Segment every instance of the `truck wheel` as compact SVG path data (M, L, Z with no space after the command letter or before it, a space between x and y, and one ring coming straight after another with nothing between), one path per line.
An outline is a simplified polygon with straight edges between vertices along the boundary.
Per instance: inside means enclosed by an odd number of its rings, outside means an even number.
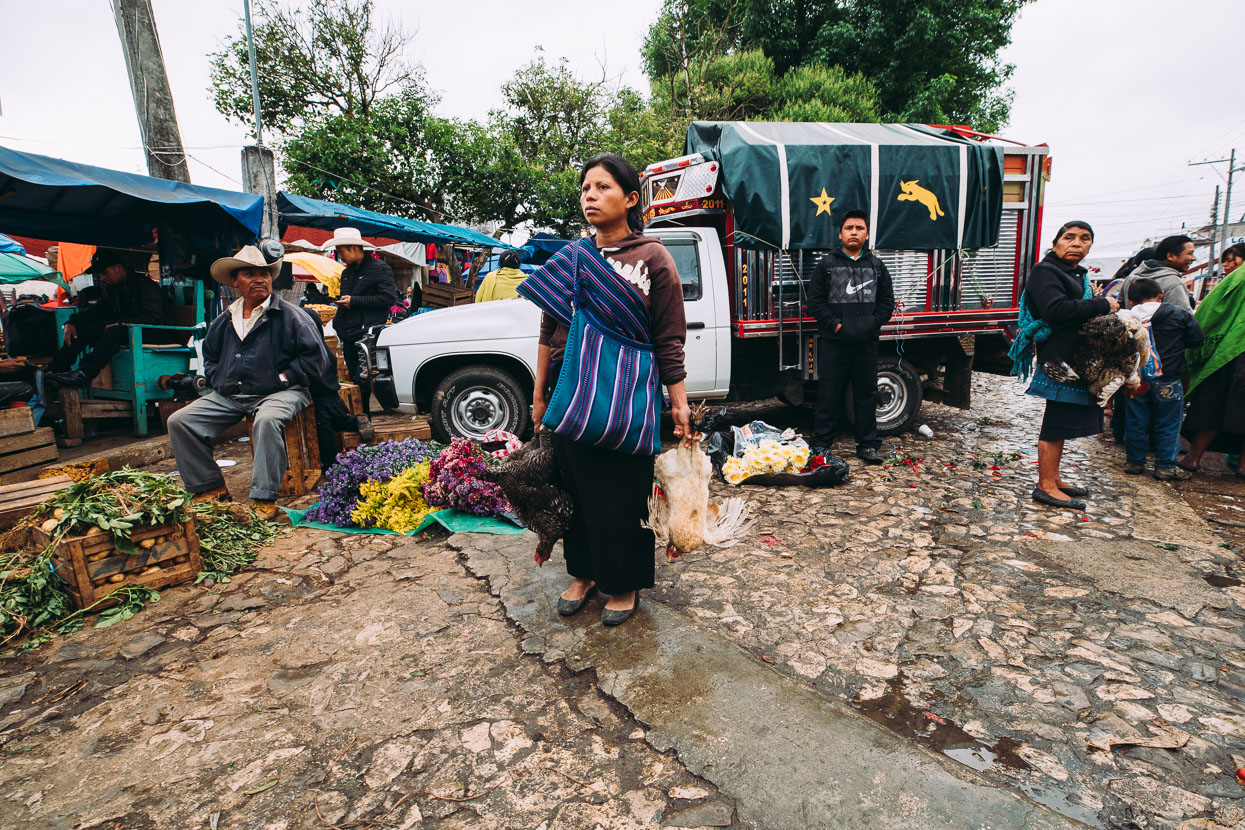
M892 355L884 355L878 357L878 386L876 412L877 422L877 431L880 436L891 436L910 429L919 412L923 397L923 391L918 370L911 362ZM853 413L850 386L846 395L846 409L849 419Z
M475 365L457 369L444 378L438 386L431 400L431 428L437 440L447 442L452 438L458 437L480 442L489 430L500 429L522 436L530 419L527 397L519 383L506 371L487 365Z

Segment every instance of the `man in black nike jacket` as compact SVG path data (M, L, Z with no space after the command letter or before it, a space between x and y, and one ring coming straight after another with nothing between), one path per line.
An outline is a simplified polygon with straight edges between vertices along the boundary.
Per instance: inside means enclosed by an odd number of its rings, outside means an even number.
M820 389L815 421L814 449L829 457L829 448L843 425L844 396L849 379L852 387L857 456L870 464L882 464L876 428L877 358L880 328L891 318L894 308L894 297L891 278L884 262L867 248L869 233L867 213L852 209L845 214L839 233L841 249L827 254L815 266L807 308L819 325L818 365Z

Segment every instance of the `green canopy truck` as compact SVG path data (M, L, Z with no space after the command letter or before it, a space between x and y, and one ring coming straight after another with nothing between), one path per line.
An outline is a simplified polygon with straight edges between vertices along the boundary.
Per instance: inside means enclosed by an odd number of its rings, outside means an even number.
M959 128L913 125L730 122L694 122L689 129L684 156L649 166L643 174L642 199L647 233L660 239L671 253L682 279L688 328L686 345L687 389L692 399L760 400L776 395L794 403L806 399L816 381L816 325L806 309L807 290L817 258L837 244L838 218L854 207L869 213L872 243L892 273L898 310L884 331L879 363L878 427L881 434L895 434L915 425L923 399L969 407L972 369L1006 371L1006 348L1015 329L1021 286L1038 253L1043 185L1050 171L1046 146L1022 146ZM517 299L462 306L420 314L381 331L372 354L379 388L404 411L428 413L436 436L480 438L492 428L524 434L528 428L540 313L532 303Z

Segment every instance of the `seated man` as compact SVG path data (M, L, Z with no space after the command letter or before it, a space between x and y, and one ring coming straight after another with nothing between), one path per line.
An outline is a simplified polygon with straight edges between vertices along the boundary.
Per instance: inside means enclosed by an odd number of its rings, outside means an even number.
M204 376L213 391L170 416L168 430L175 459L184 483L198 501L231 498L213 458L211 440L246 416L254 416L252 435L254 457L250 495L260 516L271 521L280 515L275 501L288 464L284 438L284 427L310 402L309 382L323 373L330 359L319 334L301 309L272 295L272 282L282 262L267 263L259 249L247 245L234 256L216 260L209 269L213 278L240 296L211 323L203 344Z
M109 364L111 360L129 341L128 323L148 325L167 324L171 318L166 295L160 285L143 274L133 271L119 252L100 248L93 256L89 270L103 286L100 299L92 305L72 315L64 326L64 345L58 350L47 368L46 379L59 386L84 387ZM144 344L184 343L185 334L172 330L155 329L144 332ZM89 346L92 351L83 358L78 369L70 371L74 362Z

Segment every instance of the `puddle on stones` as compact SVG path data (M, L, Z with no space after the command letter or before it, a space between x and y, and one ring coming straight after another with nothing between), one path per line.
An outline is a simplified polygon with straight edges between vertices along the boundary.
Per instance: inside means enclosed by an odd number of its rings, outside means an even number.
M1242 585L1242 580L1233 575L1229 571L1224 574L1205 574L1202 578L1212 586L1222 588L1237 587Z
M902 693L903 674L888 682L886 692L877 699L853 702L854 706L868 718L903 736L935 750L958 762L978 771L1002 768L1017 771L1029 771L1034 768L1017 753L1023 743L1007 737L1000 737L992 745L975 738L957 725L933 712L913 706ZM1018 782L1020 789L1031 798L1057 812L1093 827L1102 827L1096 811L1073 801L1065 794L1032 781Z

